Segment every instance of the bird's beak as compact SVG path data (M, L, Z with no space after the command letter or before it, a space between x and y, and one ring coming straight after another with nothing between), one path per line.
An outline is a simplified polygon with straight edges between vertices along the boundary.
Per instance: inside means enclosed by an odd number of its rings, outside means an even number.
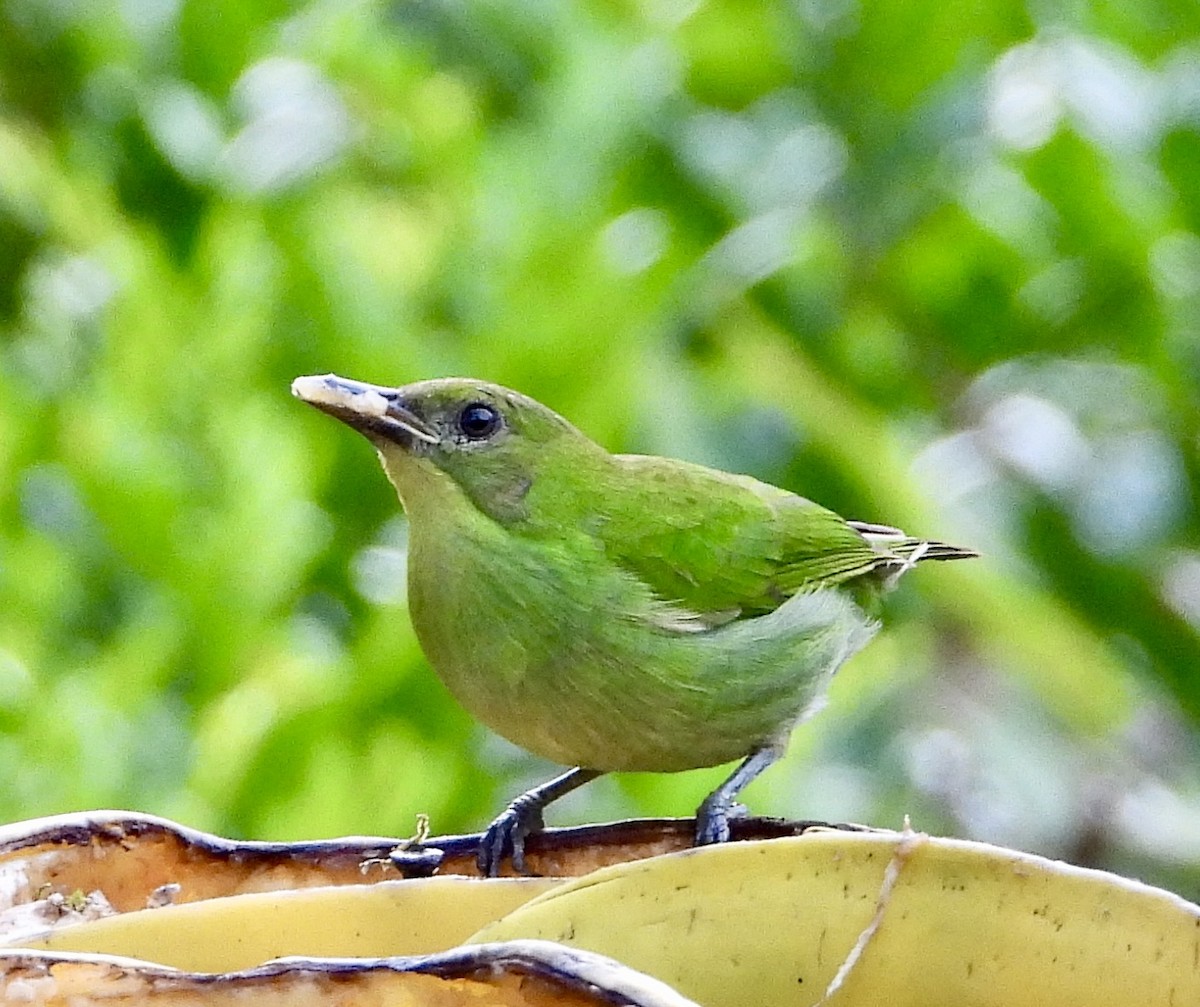
M417 441L433 444L440 442L437 433L427 423L400 404L400 392L396 389L373 385L330 374L297 377L290 386L294 396L338 419L372 439L383 438L410 450Z

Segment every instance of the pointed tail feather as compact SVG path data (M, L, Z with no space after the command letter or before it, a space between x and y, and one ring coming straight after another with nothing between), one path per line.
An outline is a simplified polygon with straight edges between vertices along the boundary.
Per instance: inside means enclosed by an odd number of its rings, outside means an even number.
M927 560L953 560L971 558L977 558L980 554L974 550L935 540L925 540L913 538L907 538L901 542L890 545L887 550L907 559L912 557L914 563ZM920 550L920 556L915 554Z
M905 569L918 562L928 560L951 560L978 557L979 553L974 550L939 541L914 538L896 527L857 521L849 521L850 526L860 533L872 546L882 553L895 556Z

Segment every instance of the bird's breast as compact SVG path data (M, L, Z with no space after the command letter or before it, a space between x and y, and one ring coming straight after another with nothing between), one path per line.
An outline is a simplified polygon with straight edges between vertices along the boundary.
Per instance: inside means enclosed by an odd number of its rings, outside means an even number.
M769 615L741 620L704 632L666 632L653 620L654 597L643 584L586 543L524 539L490 522L458 528L453 535L428 534L414 521L410 537L409 594L412 620L427 658L450 690L474 716L516 744L556 762L605 770L675 771L730 761L789 729L819 697L833 669L870 637L864 616L848 598L833 592L794 598Z

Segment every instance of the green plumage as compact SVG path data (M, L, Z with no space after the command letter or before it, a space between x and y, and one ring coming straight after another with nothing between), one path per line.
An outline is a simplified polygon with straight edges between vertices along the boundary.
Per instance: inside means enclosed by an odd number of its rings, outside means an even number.
M753 479L665 458L610 454L542 404L499 386L467 379L439 379L388 390L331 377L297 379L296 393L371 438L410 518L409 593L412 620L427 658L465 707L509 740L552 760L593 770L683 770L782 749L791 728L815 706L835 668L870 639L876 624L863 606L916 560L974 555L970 551L908 537L893 528L855 524L806 499Z
M801 588L828 587L865 574L894 559L878 552L840 516L807 500L745 476L737 476L678 461L648 456L613 456L612 490L604 496L607 518L600 524L600 537L611 559L638 576L660 595L707 615L735 612L738 618L769 613Z

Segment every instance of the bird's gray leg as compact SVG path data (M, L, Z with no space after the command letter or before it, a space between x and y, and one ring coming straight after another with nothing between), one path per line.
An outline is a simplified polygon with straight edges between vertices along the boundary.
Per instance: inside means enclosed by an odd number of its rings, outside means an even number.
M540 831L544 826L542 811L551 802L602 775L601 771L577 767L518 796L508 806L489 826L481 838L477 856L478 871L488 877L496 877L505 854L511 853L513 866L519 874L528 874L524 857L525 839L530 833Z
M706 797L697 810L696 819L695 844L699 846L725 842L730 838L729 819L733 802L739 792L782 756L785 746L777 742L756 748L722 784Z

